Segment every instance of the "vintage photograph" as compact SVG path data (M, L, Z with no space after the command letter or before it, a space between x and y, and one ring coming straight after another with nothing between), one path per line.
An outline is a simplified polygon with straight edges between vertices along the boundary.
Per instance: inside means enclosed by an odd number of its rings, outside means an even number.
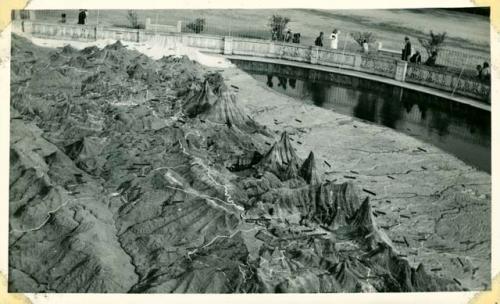
M10 132L8 268L8 292L39 293L342 293L476 291L491 289L491 68L489 7L332 10L322 9L299 9L39 10L13 10L10 67Z

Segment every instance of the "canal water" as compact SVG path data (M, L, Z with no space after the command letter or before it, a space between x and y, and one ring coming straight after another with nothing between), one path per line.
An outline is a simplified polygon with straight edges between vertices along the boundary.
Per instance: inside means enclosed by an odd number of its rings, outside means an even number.
M350 76L324 72L307 69L275 64L233 60L236 65L250 74L256 79L276 91L308 103L365 121L385 126L394 129L432 144L454 155L468 164L486 172L491 173L491 119L490 112L435 96L377 82Z

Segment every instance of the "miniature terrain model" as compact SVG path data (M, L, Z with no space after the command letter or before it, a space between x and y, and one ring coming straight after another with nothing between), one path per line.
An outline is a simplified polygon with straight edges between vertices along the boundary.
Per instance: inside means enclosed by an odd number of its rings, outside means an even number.
M462 290L463 286L451 277L438 277L423 265L412 267L378 226L368 197L360 197L353 182L337 183L323 179L317 170L313 150L305 160L298 156L288 133L275 134L253 120L238 103L237 95L220 74L184 57L165 57L156 61L117 42L102 49L89 47L79 51L68 46L60 49L40 48L23 38L12 35L11 87L9 287L11 292L239 293L286 292L393 292Z

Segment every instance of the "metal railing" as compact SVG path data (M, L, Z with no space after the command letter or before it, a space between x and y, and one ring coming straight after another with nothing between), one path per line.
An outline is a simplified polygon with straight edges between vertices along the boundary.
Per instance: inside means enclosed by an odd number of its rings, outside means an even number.
M234 21L232 17L220 22L214 18L209 10L136 10L132 11L122 10L87 10L86 24L121 27L131 27L131 14L136 16L139 27L144 27L148 18L152 24L159 24L169 28L180 26L181 33L198 33L202 34L271 40L271 32L267 24L261 20L257 22L246 22L249 20L240 20ZM490 61L489 55L479 55L475 53L461 51L445 45L439 52L436 64L451 73L461 73L465 77L473 77L477 75L476 66ZM72 24L77 24L79 10L36 10L34 19L45 22L63 22L62 14L65 14L65 23ZM370 55L399 59L402 45L391 41L377 41L369 45ZM345 29L339 28L340 32L338 36L338 50L345 52L355 52L359 53L363 51L360 45L351 38L351 29ZM417 39L412 39L413 49L420 52L423 64L427 60L428 55L424 48L420 45ZM301 37L300 44L309 46L314 44L314 37ZM324 48L329 48L330 41L327 37L329 33L325 33ZM383 49L393 50L393 52L379 52L379 42L381 42ZM195 21L199 18L204 20L203 26L199 26Z

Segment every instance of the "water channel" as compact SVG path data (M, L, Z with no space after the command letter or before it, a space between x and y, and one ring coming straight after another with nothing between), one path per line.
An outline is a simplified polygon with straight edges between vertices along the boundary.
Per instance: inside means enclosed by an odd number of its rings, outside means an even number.
M449 153L454 155L466 163L486 172L491 173L491 117L489 111L479 109L450 100L370 80L349 76L270 63L253 62L240 60L232 60L236 65L250 74L256 79L276 91L314 105L356 118L368 122L385 126L432 144Z

